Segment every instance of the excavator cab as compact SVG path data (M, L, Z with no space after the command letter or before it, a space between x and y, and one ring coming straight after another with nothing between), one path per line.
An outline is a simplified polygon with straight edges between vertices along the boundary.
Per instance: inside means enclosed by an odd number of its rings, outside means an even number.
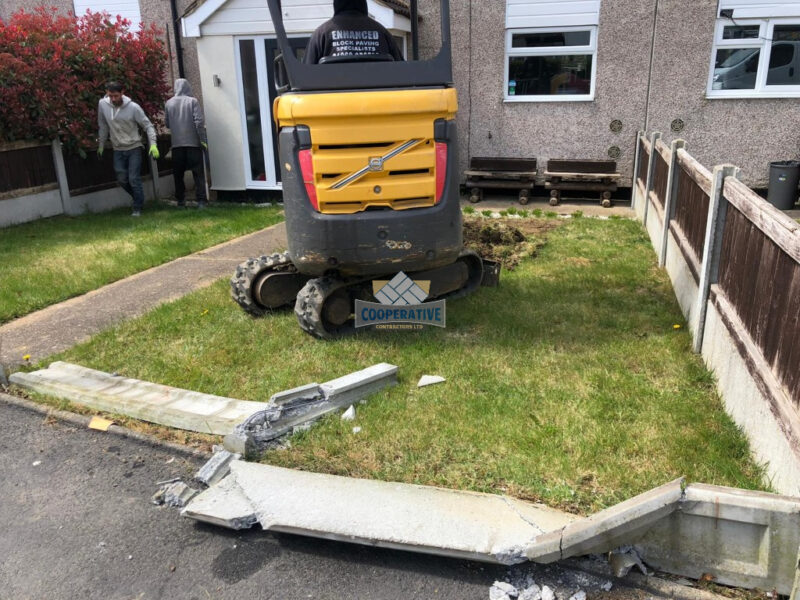
M458 171L458 141L456 133L457 94L453 85L448 0L440 0L441 49L430 59L418 60L417 0L411 0L412 60L396 61L389 57L338 56L313 65L302 62L294 54L285 30L279 0L267 0L281 54L275 62L277 96L273 108L277 132L289 253L251 259L239 266L231 281L233 298L247 311L256 314L293 302L301 328L322 339L353 331L353 304L356 299L372 300L372 279L390 279L401 270L413 278L431 281L428 299L451 298L467 294L480 285L483 266L479 256L463 249Z

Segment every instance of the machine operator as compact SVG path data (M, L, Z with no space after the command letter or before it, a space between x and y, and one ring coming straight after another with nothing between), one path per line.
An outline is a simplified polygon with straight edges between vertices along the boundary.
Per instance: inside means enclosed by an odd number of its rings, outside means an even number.
M389 60L402 61L403 57L392 36L382 25L368 16L367 0L334 0L334 16L317 28L309 41L303 61L308 64L324 64L328 59L349 58L366 61L377 60Z

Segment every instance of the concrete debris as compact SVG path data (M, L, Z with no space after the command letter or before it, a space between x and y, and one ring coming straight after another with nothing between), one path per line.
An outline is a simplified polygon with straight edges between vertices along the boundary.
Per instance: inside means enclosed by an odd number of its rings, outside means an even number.
M440 376L434 375L423 375L418 382L417 386L418 388L445 382L446 380L445 378Z
M230 475L223 479L217 484L200 493L181 511L181 515L201 521L235 530L248 529L257 523L258 519L251 503L236 483L235 478Z
M520 591L519 600L541 600L542 593L541 588L536 584L534 583Z
M278 406L290 404L296 404L304 402L316 400L323 393L318 383L312 383L273 394L269 401L270 405Z
M608 592L612 589L613 585L613 584L610 580L605 582L600 586L603 591Z
M242 455L232 453L224 449L214 452L212 457L199 469L195 476L195 480L207 486L214 485L227 475L230 469L230 465L231 461L240 459Z
M718 582L745 588L775 589L786 596L792 592L800 544L800 499L698 484L686 485L680 479L585 518L503 496L311 473L232 460L228 476L196 497L181 513L188 517L237 529L259 522L263 529L395 549L399 549L509 565L530 561L547 564L572 557L600 554L608 557L597 575L573 576L566 587L559 582L539 581L540 589L530 589L536 582L512 579L510 584L527 600L555 600L554 586L560 599L585 600L579 592L611 590L609 567L617 577L625 575L634 567L648 574L647 566L696 579L707 572ZM302 511L298 504L297 490L302 490Z
M42 464L42 462L41 460L37 460L32 463L32 466L38 466Z
M251 457L276 444L275 440L293 433L298 427L308 425L322 417L363 400L369 395L397 382L397 366L381 363L322 384L311 384L276 394L257 412L235 427L233 432L225 437L224 444L228 451Z
M358 426L354 427L353 426L352 432L353 434L357 434L361 432L362 430L362 428Z
M156 485L163 486L180 481L181 479L180 477L176 477L170 479L157 482L156 481Z
M168 485L164 490L164 503L168 506L181 508L183 507L198 494L198 490L192 488L182 482L176 482Z
M490 600L508 600L518 598L519 594L519 590L514 586L508 583L499 581L495 581L490 589L489 596Z
M586 600L587 596L586 592L582 590L578 590L577 592L572 595L569 599L570 600Z
M341 416L341 420L346 421L350 421L354 420L356 416L356 412L354 406L350 404L350 406Z
M151 502L156 505L163 505L165 500L164 498L165 494L165 489L161 488L153 494L151 498Z
M648 575L648 571L635 548L628 546L624 546L609 553L609 563L615 577L620 578L625 577L635 565L644 575Z

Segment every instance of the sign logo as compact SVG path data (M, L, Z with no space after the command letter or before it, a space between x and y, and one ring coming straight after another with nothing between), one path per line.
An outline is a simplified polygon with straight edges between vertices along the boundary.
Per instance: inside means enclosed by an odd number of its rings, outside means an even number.
M356 327L373 326L386 326L392 324L402 324L408 326L399 328L418 328L426 325L446 327L445 300L424 302L430 292L430 281L414 281L401 271L389 281L373 281L373 294L379 303L356 300L355 307Z
M368 162L369 170L375 172L383 171L383 167L384 159L381 157L371 157Z

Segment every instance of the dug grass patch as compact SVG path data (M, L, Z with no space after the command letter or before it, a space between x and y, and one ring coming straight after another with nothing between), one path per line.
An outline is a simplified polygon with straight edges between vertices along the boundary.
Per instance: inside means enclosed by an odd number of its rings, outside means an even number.
M0 240L0 324L171 260L277 223L282 219L282 211L277 208L261 208L237 205L213 205L202 211L181 210L160 203L147 205L140 218L131 218L129 209L72 217L60 216L2 229Z
M232 302L225 280L102 334L58 358L95 368L176 386L243 399L265 401L274 392L312 382L322 382L380 361L399 365L399 385L358 406L356 422L343 422L335 415L291 439L291 448L269 452L262 460L272 464L343 475L509 494L584 513L605 507L685 474L689 480L763 490L762 471L750 458L746 440L724 412L708 371L690 350L690 340L681 315L665 274L656 267L654 255L638 223L622 220L573 219L550 231L536 258L524 259L513 272L503 272L499 288L483 288L470 297L448 303L447 328L389 332L369 331L336 341L319 341L301 332L291 311L278 312L259 319L250 318ZM418 389L416 383L422 374L443 375L447 383Z

